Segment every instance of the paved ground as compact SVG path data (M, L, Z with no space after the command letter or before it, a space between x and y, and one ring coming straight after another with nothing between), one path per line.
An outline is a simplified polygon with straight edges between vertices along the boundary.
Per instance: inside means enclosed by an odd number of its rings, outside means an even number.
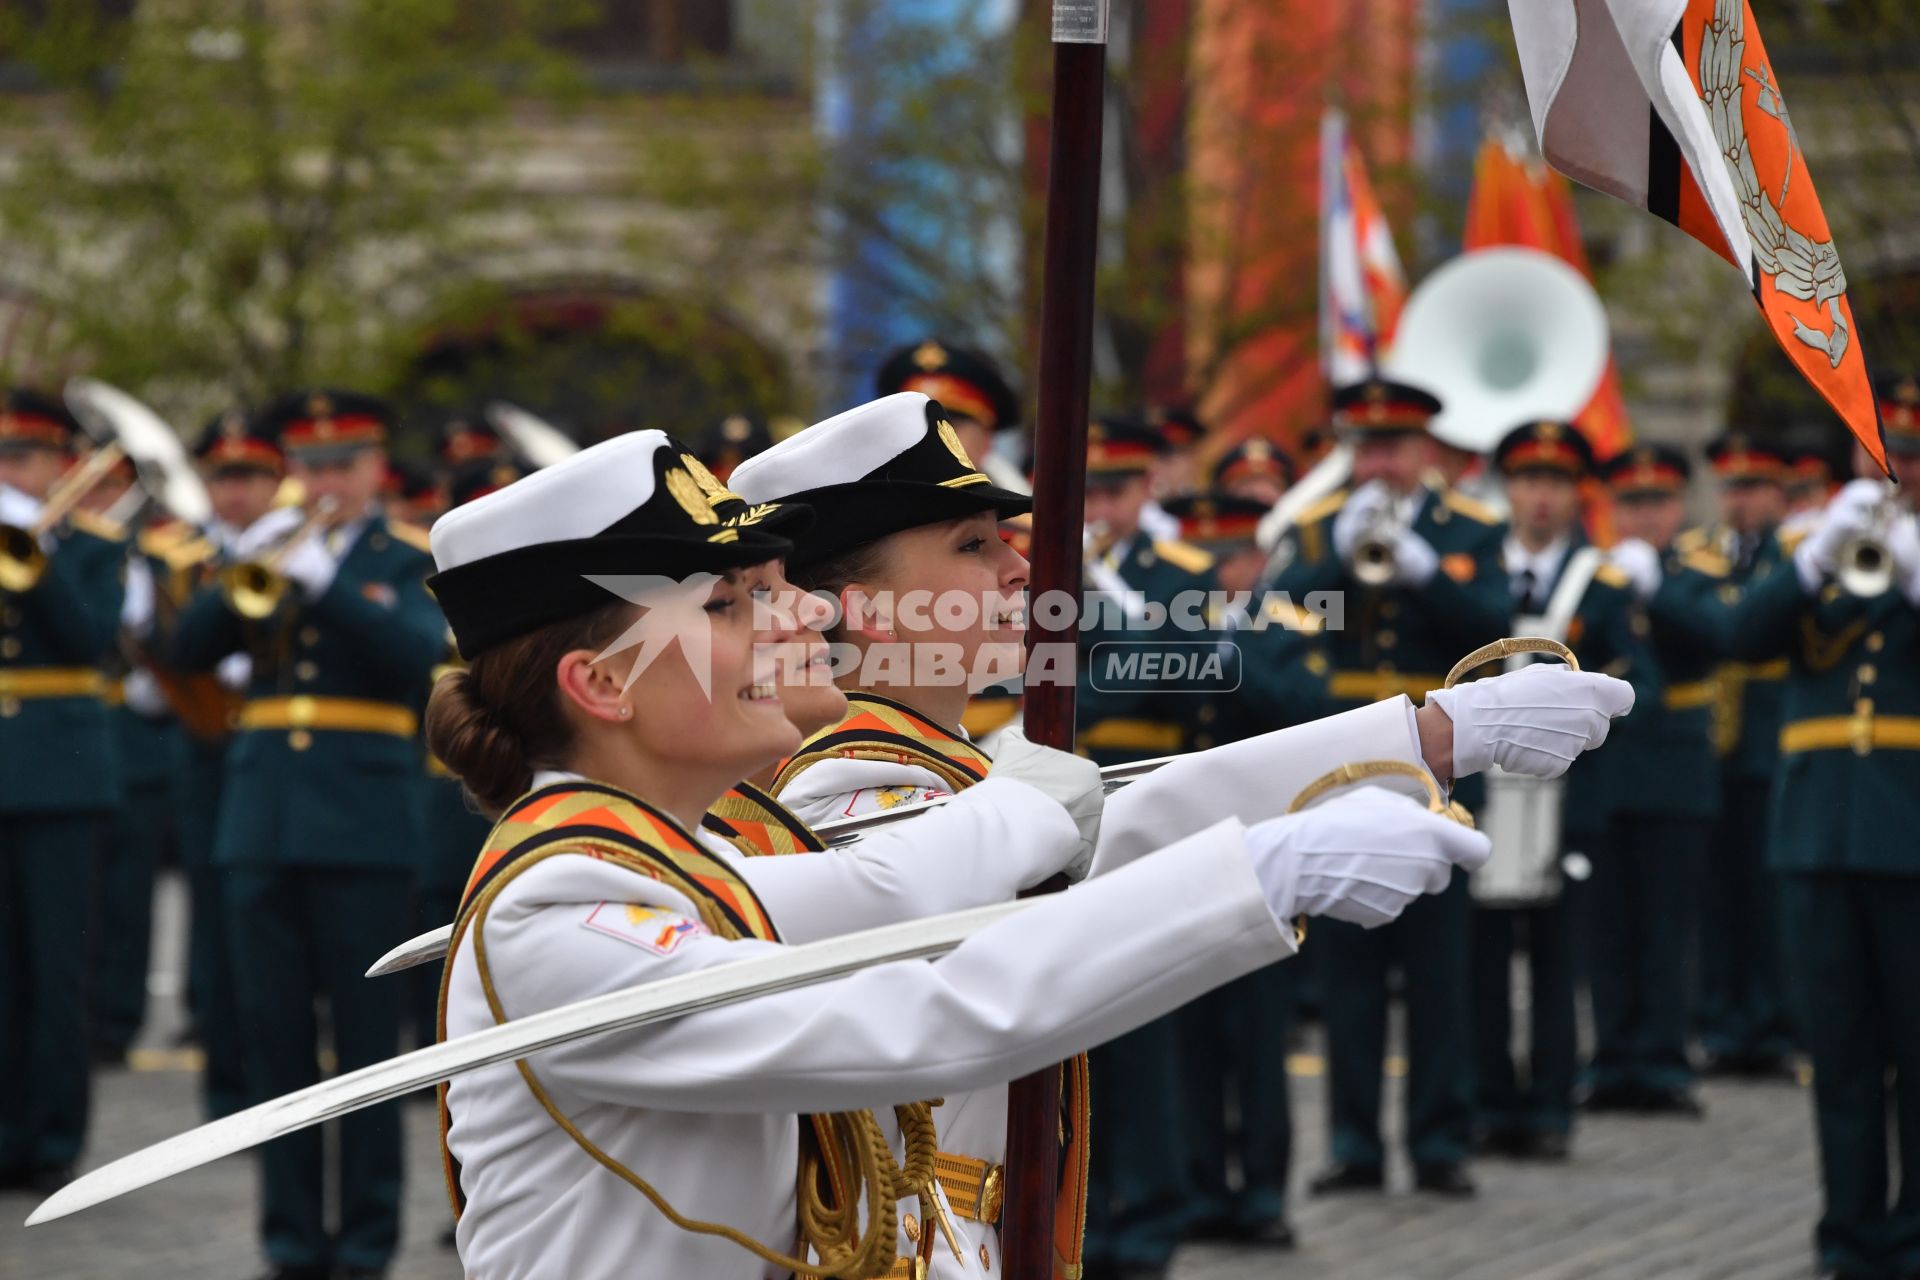
M1297 1200L1294 1216L1303 1244L1291 1255L1264 1255L1213 1247L1189 1247L1177 1261L1175 1280L1243 1280L1268 1276L1386 1280L1657 1280L1782 1280L1809 1275L1808 1237L1817 1199L1808 1101L1799 1087L1776 1085L1709 1085L1704 1122L1596 1118L1581 1127L1572 1164L1553 1167L1484 1160L1474 1168L1482 1193L1472 1203L1441 1203L1407 1193L1326 1201ZM127 1276L224 1280L255 1274L252 1167L236 1156L31 1233L17 1226L31 1206L29 1199L0 1196L0 1279L99 1280ZM99 1076L91 1162L103 1161L190 1127L198 1118L190 1056L162 1048L178 1028L178 899L168 885L156 953L154 1019L133 1069ZM460 1274L455 1258L436 1243L447 1217L429 1107L409 1107L409 1207L395 1280L447 1280ZM1295 1177L1302 1178L1321 1163L1323 1118L1320 1061L1311 1051L1294 1057L1292 1084L1300 1139Z

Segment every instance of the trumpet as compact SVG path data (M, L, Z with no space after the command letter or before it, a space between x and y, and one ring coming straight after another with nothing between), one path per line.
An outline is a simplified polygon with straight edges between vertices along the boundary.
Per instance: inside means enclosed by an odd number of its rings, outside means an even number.
M1893 524L1903 513L1890 483L1886 493L1872 510L1866 529L1843 545L1838 554L1835 580L1843 591L1856 598L1873 599L1884 595L1892 587L1894 570L1893 559L1888 543Z
M62 477L48 493L40 515L30 527L0 525L0 591L17 594L32 590L46 573L48 558L41 545L42 537L61 523L95 487L103 481L126 455L118 444L110 443L94 451L85 461Z
M1400 519L1387 508L1374 513L1356 539L1351 552L1351 566L1355 579L1364 586L1373 587L1383 586L1392 581L1397 571L1396 544L1403 525Z
M318 529L329 523L338 505L334 498L320 498L308 516L284 536L262 557L225 566L219 573L219 586L225 603L236 615L251 621L264 620L279 611L291 584L279 570L286 555Z

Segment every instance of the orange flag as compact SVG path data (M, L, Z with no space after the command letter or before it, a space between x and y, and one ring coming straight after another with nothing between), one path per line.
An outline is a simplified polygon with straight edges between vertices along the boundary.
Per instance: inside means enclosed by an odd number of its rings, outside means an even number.
M1463 248L1468 251L1495 245L1516 245L1539 249L1561 258L1590 280L1592 275L1566 181L1544 166L1521 157L1510 143L1491 137L1484 141L1476 158L1474 186L1469 196ZM1611 359L1593 398L1575 418L1600 458L1611 458L1633 440L1614 363Z
M1883 433L1839 258L1782 93L1747 0L1510 0L1510 10L1541 152L1561 172L1671 221L1742 269L1771 333L1801 373L1833 407L1869 454L1885 469Z

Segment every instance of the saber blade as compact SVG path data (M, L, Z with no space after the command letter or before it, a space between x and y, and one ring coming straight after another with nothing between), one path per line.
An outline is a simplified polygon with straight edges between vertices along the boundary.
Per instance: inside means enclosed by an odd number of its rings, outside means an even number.
M44 1201L25 1222L29 1227L49 1222L239 1151L490 1065L518 1060L585 1038L640 1027L826 981L881 964L943 956L978 931L1024 910L1029 903L1011 902L936 916L792 947L555 1008L378 1063L258 1105L125 1156L79 1178Z
M812 830L830 848L838 848L855 843L870 831L921 815L949 802L952 798L946 795L918 804L820 824ZM444 960L452 938L453 925L449 923L409 939L383 955L365 973L366 978L380 977ZM1105 794L1110 794L1180 757L1168 756L1106 767L1101 770Z

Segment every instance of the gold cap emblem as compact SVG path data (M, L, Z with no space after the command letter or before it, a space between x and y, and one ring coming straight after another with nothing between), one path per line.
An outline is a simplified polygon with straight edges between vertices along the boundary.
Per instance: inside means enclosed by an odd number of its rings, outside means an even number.
M942 346L936 341L928 340L920 345L913 353L912 360L915 366L925 372L934 372L947 366L948 355Z
M681 461L710 506L716 506L724 502L739 502L744 500L724 486L714 474L694 455L682 452Z
M977 469L974 463L950 422L943 418L937 423L937 431L942 442L963 468L970 472Z
M676 467L665 472L664 483L668 492L693 522L698 525L715 525L720 522L708 502L699 482L686 470Z

